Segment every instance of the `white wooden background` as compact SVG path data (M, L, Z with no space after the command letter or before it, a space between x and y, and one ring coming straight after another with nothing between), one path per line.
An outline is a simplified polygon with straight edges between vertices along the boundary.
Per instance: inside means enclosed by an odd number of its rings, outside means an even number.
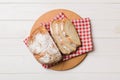
M54 0L0 0L0 80L74 80L120 80L120 0L76 0L78 1L72 0L58 0L60 1ZM84 62L75 68L67 71L63 71L59 72L57 71L47 70L41 67L41 65L37 62L29 51L26 47L23 42L23 40L29 33L32 26L34 22L39 16L48 11L54 9L56 9L59 8L69 9L77 13L83 17L90 17L91 19L92 25L93 37L95 49L95 51L90 53L84 61Z

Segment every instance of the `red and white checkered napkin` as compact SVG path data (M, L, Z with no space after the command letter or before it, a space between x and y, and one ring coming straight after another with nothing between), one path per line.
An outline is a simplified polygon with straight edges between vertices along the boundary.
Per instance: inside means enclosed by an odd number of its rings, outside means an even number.
M90 19L88 18L81 18L83 19L72 20L72 22L75 27L77 31L82 44L82 46L80 47L74 52L68 55L64 55L62 61L65 61L74 57L78 56L82 54L87 53L93 50L92 36L91 31ZM60 19L62 19L66 17L64 14L65 13L61 13L57 15L53 20ZM48 23L41 23L44 24L47 30L50 31L50 22ZM45 68L48 68L52 65L47 65L43 64L41 65ZM24 41L24 42L27 46L28 39L27 37Z

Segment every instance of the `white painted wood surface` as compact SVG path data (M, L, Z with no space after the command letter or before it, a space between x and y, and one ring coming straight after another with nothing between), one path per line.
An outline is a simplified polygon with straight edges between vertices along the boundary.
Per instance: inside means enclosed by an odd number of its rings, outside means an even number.
M75 3L75 0L70 0L68 1L62 0L13 0L0 0L0 80L69 80L74 80L72 79L79 80L120 80L120 0L77 0ZM90 17L91 19L92 24L93 38L95 49L95 51L90 53L89 54L83 62L83 63L76 67L76 68L66 71L57 71L47 70L41 67L41 65L37 62L29 51L26 47L23 42L23 40L29 33L32 26L34 22L39 16L48 11L53 9L57 9L58 8L70 9L78 14L82 17Z

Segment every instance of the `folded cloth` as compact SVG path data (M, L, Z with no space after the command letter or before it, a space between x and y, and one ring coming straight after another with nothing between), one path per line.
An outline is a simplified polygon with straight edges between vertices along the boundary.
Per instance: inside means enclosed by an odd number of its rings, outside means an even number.
M65 61L77 56L79 56L79 55L87 53L93 50L92 36L91 29L90 19L88 18L83 18L81 19L73 20L71 21L75 27L76 29L82 44L83 45L79 47L76 51L71 53L72 54L67 55L63 55L63 57L62 61ZM62 19L67 16L64 15L64 13L59 13L56 17L55 15L55 19L54 17L50 22L46 23L41 23L39 24L43 24L49 32L50 30L50 25L51 21L58 19ZM48 68L54 65L55 64L51 65L47 65L43 64L41 65L45 68ZM28 36L24 41L24 42L27 46L28 38Z

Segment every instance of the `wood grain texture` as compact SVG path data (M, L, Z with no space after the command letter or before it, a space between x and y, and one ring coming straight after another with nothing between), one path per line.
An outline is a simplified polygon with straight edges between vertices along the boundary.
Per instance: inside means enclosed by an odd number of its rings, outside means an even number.
M0 0L0 80L53 80L74 80L72 79L79 80L120 80L120 28L120 0L76 0L78 1L72 0L67 1L63 0L12 0ZM92 28L94 40L95 50L94 52L90 53L81 65L76 67L76 68L66 71L64 71L60 72L51 70L47 70L41 67L41 66L34 58L25 45L24 46L23 40L29 33L34 22L39 16L43 14L47 11L54 9L59 9L57 8L62 8L71 10L83 17L90 17L90 18L92 22Z
M102 56L104 55L98 56L100 55L96 56L90 56L88 53L88 55L84 61L85 62L83 62L78 66L72 69L65 71L59 71L47 70L42 67L34 58L32 54L31 55L25 56L0 56L0 74L42 74L43 72L44 76L48 76L50 76L45 74L59 74L61 75L67 73L65 74L70 73L71 75L70 78L72 78L71 76L75 76L74 73L101 73L101 74L104 73L109 73L107 74L112 73L110 74L118 73L120 76L120 68L119 70L120 65L118 64L120 61L120 56L116 55L118 56ZM44 79L48 79L49 78L45 77Z
M33 74L4 74L0 75L0 79L3 80L17 80L15 79L20 80L38 80L45 79L46 75L47 77L47 79L45 80L50 79L48 80L53 80L57 78L57 80L62 80L60 79L65 80L73 80L73 78L76 80L97 80L95 79L99 80L103 79L101 80L119 80L120 78L119 73L86 73L82 72L84 73L80 72L79 73L77 72L71 72L73 73L67 72L68 73L65 72L63 73L58 73L60 74L56 73L47 73ZM53 77L54 76L56 77ZM73 77L70 77L71 76Z
M0 38L3 39L7 39L5 38L10 39L19 39L23 40L25 37L29 35L32 25L33 27L34 21L35 20L31 21L26 21L22 20L24 21L0 21ZM92 25L92 31L94 35L92 36L95 38L99 38L103 39L101 38L107 38L105 39L109 38L116 39L116 38L120 38L120 26L119 28L120 24L120 20L115 20L109 19L111 20L107 20L101 19L103 20L91 20ZM6 31L4 31L5 29L3 28L6 28ZM12 27L12 28L10 27L11 25ZM11 30L15 29L14 30L14 31ZM91 17L89 18L91 19Z
M95 56L102 56L100 55L107 56L118 56L116 55L120 56L120 39L108 38L103 39L105 38L95 38L93 39L95 46L95 51L92 52L88 55ZM12 39L9 38L5 39L0 39L0 46L1 44L0 49L0 56L29 56L31 54L29 50L28 50L26 46L23 42L23 39ZM104 44L104 48L103 46Z
M9 3L17 3L15 2L19 3L23 3L21 4L26 3L33 3L31 4L36 3L119 3L120 1L118 0L88 0L90 1L86 0L79 0L75 1L73 0L69 0L69 2L64 0L49 0L51 1L47 0L1 0L0 2Z
M65 3L61 4L57 3L45 4L40 3L42 4L8 4L0 5L0 12L1 10L0 20L15 20L13 21L20 20L33 20L35 21L39 16L44 14L45 12L55 9L67 9L73 11L78 14L84 18L85 17L89 17L93 20L97 19L102 20L100 19L105 20L119 20L120 18L119 14L120 12L119 10L120 8L119 4L81 4L77 3L79 4L67 3L67 4ZM75 7L72 7L73 6Z

